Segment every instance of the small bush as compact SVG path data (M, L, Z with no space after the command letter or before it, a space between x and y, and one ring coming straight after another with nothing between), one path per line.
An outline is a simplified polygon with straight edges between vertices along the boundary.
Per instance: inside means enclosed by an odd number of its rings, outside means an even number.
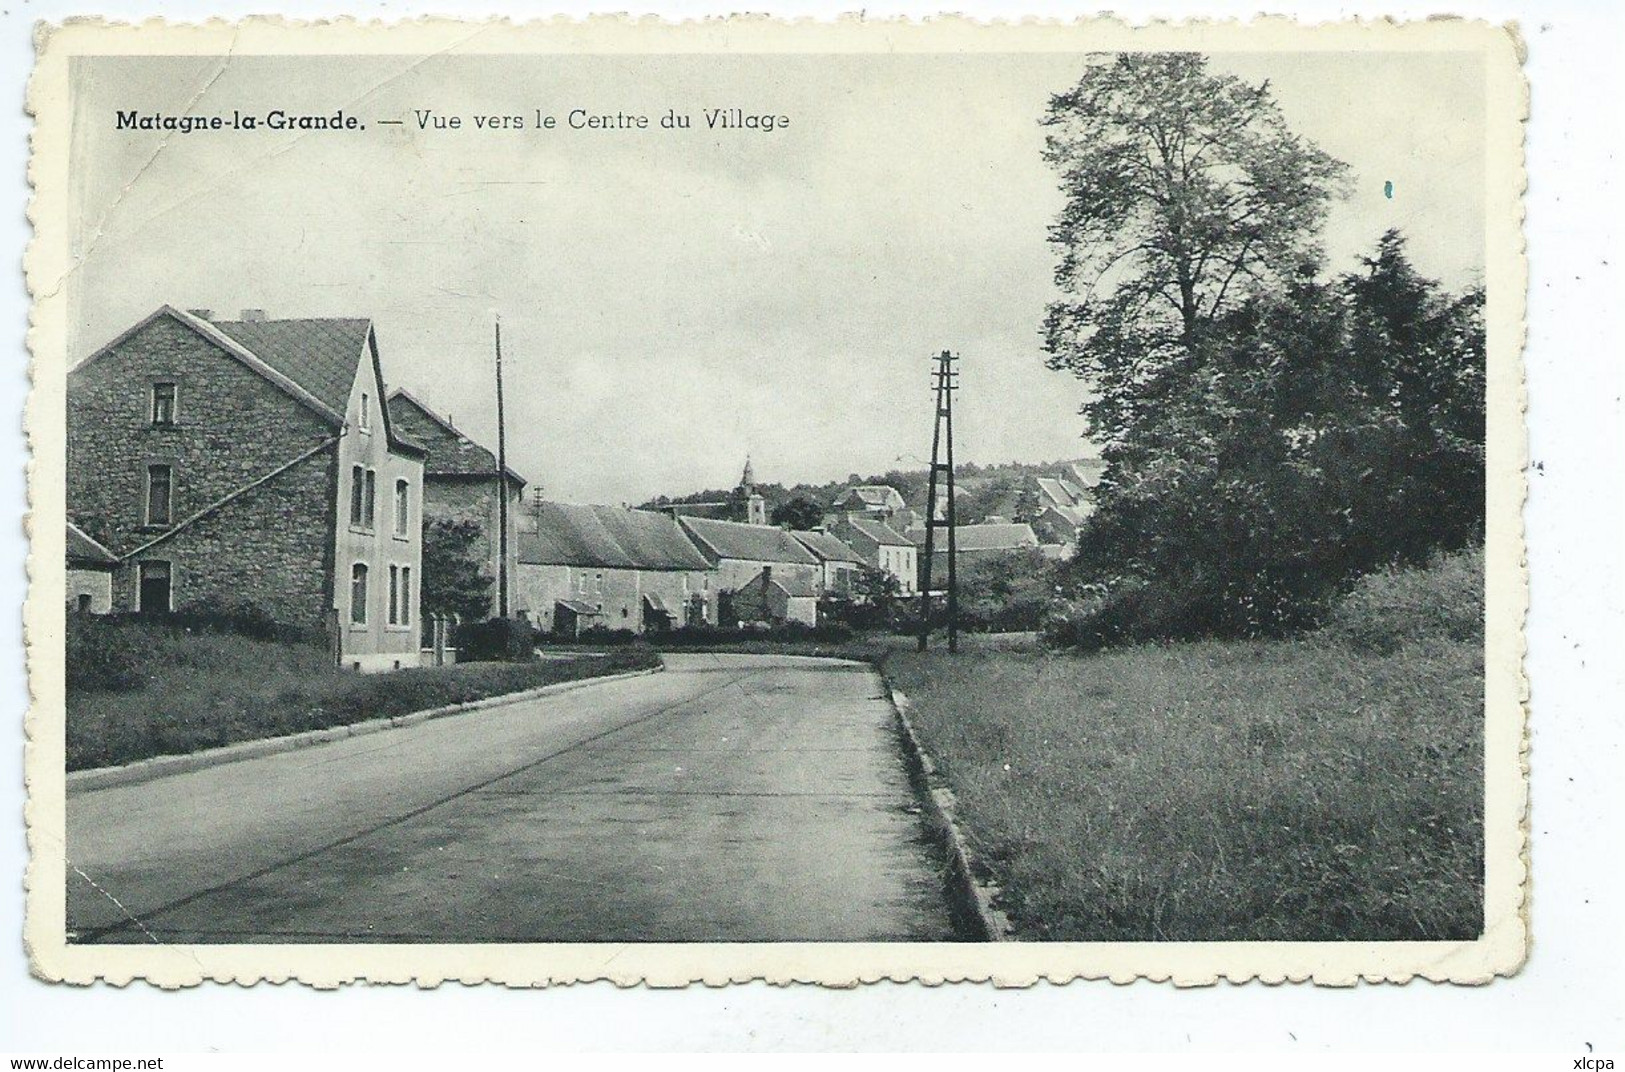
M1219 623L1203 599L1178 593L1158 584L1125 583L1109 592L1054 601L1041 619L1040 629L1047 645L1091 652L1120 644L1163 639L1199 639L1219 632Z
M851 639L854 635L853 629L836 621L810 626L797 622L788 622L781 625L760 628L699 626L688 627L668 633L648 636L647 640L659 647L679 648L686 647L705 647L738 643L790 643L815 642L840 643Z
M529 622L512 618L493 618L484 621L467 623L458 627L454 636L460 662L524 662L535 658L536 632Z
M1463 641L1483 639L1485 613L1483 548L1478 548L1437 556L1426 567L1382 570L1362 577L1332 611L1325 632L1359 650L1391 654L1408 642L1439 640Z
M578 644L596 647L625 647L638 641L638 634L629 629L621 628L612 629L601 625L582 630L579 637L566 634L541 634L547 642L574 645Z

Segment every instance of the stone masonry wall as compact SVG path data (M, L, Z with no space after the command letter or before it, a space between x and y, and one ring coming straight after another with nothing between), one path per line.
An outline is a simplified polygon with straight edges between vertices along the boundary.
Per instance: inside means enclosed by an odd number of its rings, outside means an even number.
M147 466L166 463L174 467L172 520L178 521L284 465L337 432L319 416L179 322L162 316L84 369L70 373L67 391L67 510L70 517L117 554L125 554L166 530L145 525ZM332 550L334 452L330 448L229 505L225 512L182 532L141 556L172 562L174 606L251 602L292 624L321 625L327 617ZM151 388L158 381L178 384L176 422L171 428L151 424ZM125 564L114 580L114 610L135 609L135 569Z

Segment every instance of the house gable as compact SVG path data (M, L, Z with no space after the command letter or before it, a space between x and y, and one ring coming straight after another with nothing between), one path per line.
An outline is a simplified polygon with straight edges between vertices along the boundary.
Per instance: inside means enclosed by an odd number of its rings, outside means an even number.
M195 333L287 395L317 414L330 424L340 425L343 419L341 410L310 391L211 322L166 304L75 365L69 372L69 378L87 373L91 368L112 356L127 353L130 342L146 333L159 321L170 320Z

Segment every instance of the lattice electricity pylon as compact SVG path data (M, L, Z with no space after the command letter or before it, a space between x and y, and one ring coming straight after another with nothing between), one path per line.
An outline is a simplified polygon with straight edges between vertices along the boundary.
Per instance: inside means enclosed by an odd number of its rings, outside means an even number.
M920 571L920 633L918 639L918 651L926 651L931 630L932 608L932 575L936 542L934 533L938 527L946 528L946 601L948 650L956 653L958 646L956 507L953 443L953 395L958 389L957 374L953 366L960 358L945 349L935 359L937 363L933 376L935 411L927 509L925 523L924 561ZM946 500L943 519L937 517L939 475L944 478Z

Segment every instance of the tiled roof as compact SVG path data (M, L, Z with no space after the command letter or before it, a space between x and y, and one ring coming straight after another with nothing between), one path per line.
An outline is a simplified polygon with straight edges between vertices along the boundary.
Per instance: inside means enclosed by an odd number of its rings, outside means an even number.
M849 517L846 523L878 544L888 546L913 546L912 542L883 522L859 517Z
M905 504L900 492L888 485L856 485L848 488L836 501L837 506L855 496L867 505L900 508Z
M969 551L1002 550L1038 546L1039 542L1030 525L1023 523L1007 524L981 524L955 527L955 540L957 551ZM939 545L945 550L946 544L945 538Z
M812 552L815 556L824 561L862 563L863 559L850 547L833 534L827 532L809 531L796 531L791 534Z
M1048 502L1056 506L1069 507L1074 506L1078 497L1069 489L1068 482L1060 479L1045 477L1037 477L1036 482L1040 492Z
M1046 506L1044 514L1052 513L1073 527L1081 527L1084 522L1093 512L1093 506L1085 503L1073 506Z
M617 507L553 503L544 503L535 512L537 531L518 534L518 559L520 563L651 570L706 570L709 564L680 531L673 520L660 514Z
M600 506L595 508L600 522L623 549L629 558L641 568L652 569L709 570L709 563L683 532L674 519L660 513L616 507Z
M396 430L427 450L428 455L425 465L425 476L495 476L496 458L492 451L472 440L406 391L398 389L389 396L388 409ZM527 482L510 467L506 470L510 480L522 485Z
M70 562L74 561L112 566L117 563L117 556L69 521L66 527L66 557Z
M770 526L753 525L712 519L684 517L679 522L687 532L704 546L708 546L718 557L740 560L818 565L818 559L785 530Z
M1073 463L1067 467L1072 481L1085 488L1093 488L1099 484L1104 473L1105 463L1102 458L1090 458Z
M207 321L210 325L226 335L339 414L345 414L370 325L367 319L338 319L334 318L243 321Z

